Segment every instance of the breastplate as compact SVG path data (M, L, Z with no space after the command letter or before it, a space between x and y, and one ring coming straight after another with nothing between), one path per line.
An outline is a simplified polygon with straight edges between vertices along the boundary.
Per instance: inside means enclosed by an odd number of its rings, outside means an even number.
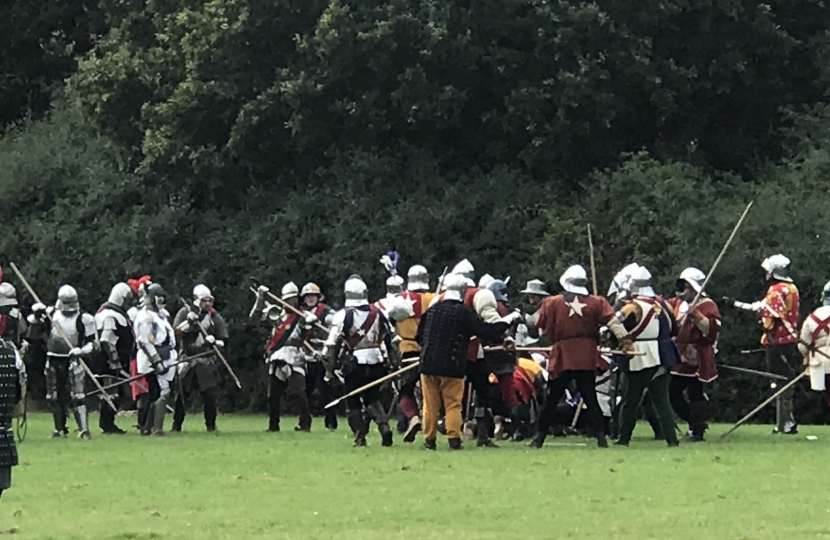
M78 346L80 339L77 327L77 320L81 312L74 312L67 314L56 310L52 317L52 327L47 342L47 352L58 355L67 355L72 347ZM66 336L72 345L67 344L62 335Z

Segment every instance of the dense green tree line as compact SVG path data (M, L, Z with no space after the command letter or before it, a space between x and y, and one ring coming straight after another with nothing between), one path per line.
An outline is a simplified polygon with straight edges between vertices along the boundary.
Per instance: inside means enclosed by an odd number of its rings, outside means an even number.
M0 146L0 213L6 217L0 250L19 262L46 298L64 281L76 285L88 310L104 300L109 286L129 274L147 271L172 290L186 294L196 281L211 285L233 330L229 350L246 386L241 393L229 389L226 408L260 408L262 331L247 322L250 275L277 287L288 280L319 282L336 305L343 279L355 271L366 277L375 296L382 294L383 272L376 259L391 246L403 253L402 265L425 263L435 276L459 258L469 257L481 271L513 278L512 285L537 276L554 284L568 263L587 263L586 225L592 223L601 290L615 270L634 260L651 267L662 292L670 294L676 274L691 263L707 271L748 200L756 204L711 284L712 296L758 297L763 289L759 260L777 251L788 253L804 297L803 315L816 304L822 284L830 277L830 252L821 231L830 216L823 196L830 166L830 118L826 105L830 83L830 12L820 0L773 1L727 0L662 2L523 0L491 1L91 0L50 3L48 11L20 1L4 6L6 21L27 21L5 29L0 57L0 121L7 125ZM726 309L720 358L733 364L758 367L761 360L738 355L758 338L753 320ZM722 417L733 418L764 393L764 382L724 374L713 394ZM804 414L820 412L816 396L802 398Z

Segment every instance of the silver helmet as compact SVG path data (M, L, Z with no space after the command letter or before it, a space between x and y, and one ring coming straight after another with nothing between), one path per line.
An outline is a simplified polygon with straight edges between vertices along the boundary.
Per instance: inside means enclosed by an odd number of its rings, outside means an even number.
M386 280L386 289L387 297L395 296L401 294L402 290L403 290L404 280L401 276L393 275Z
M71 285L62 285L58 292L58 299L55 306L58 311L70 312L79 311L80 307L77 291Z
M475 286L473 279L474 278L475 270L473 266L468 259L464 259L456 265L453 269L451 273L462 276L468 280L468 286Z
M13 285L9 283L2 283L0 286L0 307L13 306L17 306L18 304L16 297L16 291Z
M162 286L156 283L148 282L143 286L144 293L142 303L143 306L157 309L163 308L165 304L166 293Z
M210 289L206 286L202 284L198 284L193 288L194 305L198 307L204 299L210 299L212 302L214 299Z
M345 302L345 307L356 307L366 305L368 304L368 293L366 283L358 276L352 276L346 281L344 286Z
M124 308L125 308L132 302L133 296L132 290L128 284L123 282L115 285L112 289L108 299L108 303Z
M407 289L411 291L427 291L430 289L429 284L429 275L427 270L424 266L416 265L410 268L407 274L408 281L407 285Z
M823 293L822 297L823 303L824 306L830 305L830 282L829 282L827 283L826 283L823 289Z

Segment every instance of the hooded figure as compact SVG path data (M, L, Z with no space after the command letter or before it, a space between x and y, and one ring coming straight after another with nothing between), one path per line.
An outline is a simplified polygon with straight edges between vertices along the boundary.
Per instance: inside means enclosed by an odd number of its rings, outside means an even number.
M768 371L788 377L793 376L800 368L799 356L796 342L798 337L797 328L799 317L799 292L789 275L790 259L781 253L765 258L761 265L765 272L768 285L766 293L762 300L750 303L746 303L727 298L735 307L756 313L760 319L762 327L761 342L765 349ZM793 412L793 401L794 389L792 387L776 399L776 426L772 433L797 434L797 425ZM770 388L776 388L777 384L773 381Z

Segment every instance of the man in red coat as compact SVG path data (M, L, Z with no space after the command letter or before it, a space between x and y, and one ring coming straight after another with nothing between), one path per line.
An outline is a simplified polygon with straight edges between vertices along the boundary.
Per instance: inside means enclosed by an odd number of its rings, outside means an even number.
M800 356L797 349L799 310L799 292L789 275L788 268L791 260L781 253L766 258L760 265L765 270L768 287L763 300L750 303L746 303L729 299L735 307L757 313L762 326L761 343L764 347L768 371L789 377L796 375L801 369ZM776 399L776 426L772 433L798 434L797 425L793 413L793 401L794 389L792 387ZM771 386L774 390L776 386L774 381Z
M587 288L587 274L582 266L572 266L559 279L564 291L561 295L546 298L535 316L534 325L548 336L552 344L548 365L550 374L549 395L540 416L538 433L530 444L534 449L542 447L553 421L556 407L570 382L575 381L587 407L586 414L600 447L608 447L601 412L598 402L595 386L596 371L605 371L609 366L598 350L600 327L607 326L619 340L624 351L633 351L632 341L621 322L616 318L614 310L604 297L589 295Z
M695 306L690 306L700 291L706 275L697 268L690 267L683 271L676 283L676 296L667 301L678 323L679 329L675 341L680 355L681 363L672 368L672 376L669 389L670 400L675 413L689 424L688 440L693 441L703 441L708 419L707 405L708 401L703 385L714 380L717 376L714 347L718 337L721 324L721 317L718 307L705 293L701 294ZM684 398L684 390L688 396Z

